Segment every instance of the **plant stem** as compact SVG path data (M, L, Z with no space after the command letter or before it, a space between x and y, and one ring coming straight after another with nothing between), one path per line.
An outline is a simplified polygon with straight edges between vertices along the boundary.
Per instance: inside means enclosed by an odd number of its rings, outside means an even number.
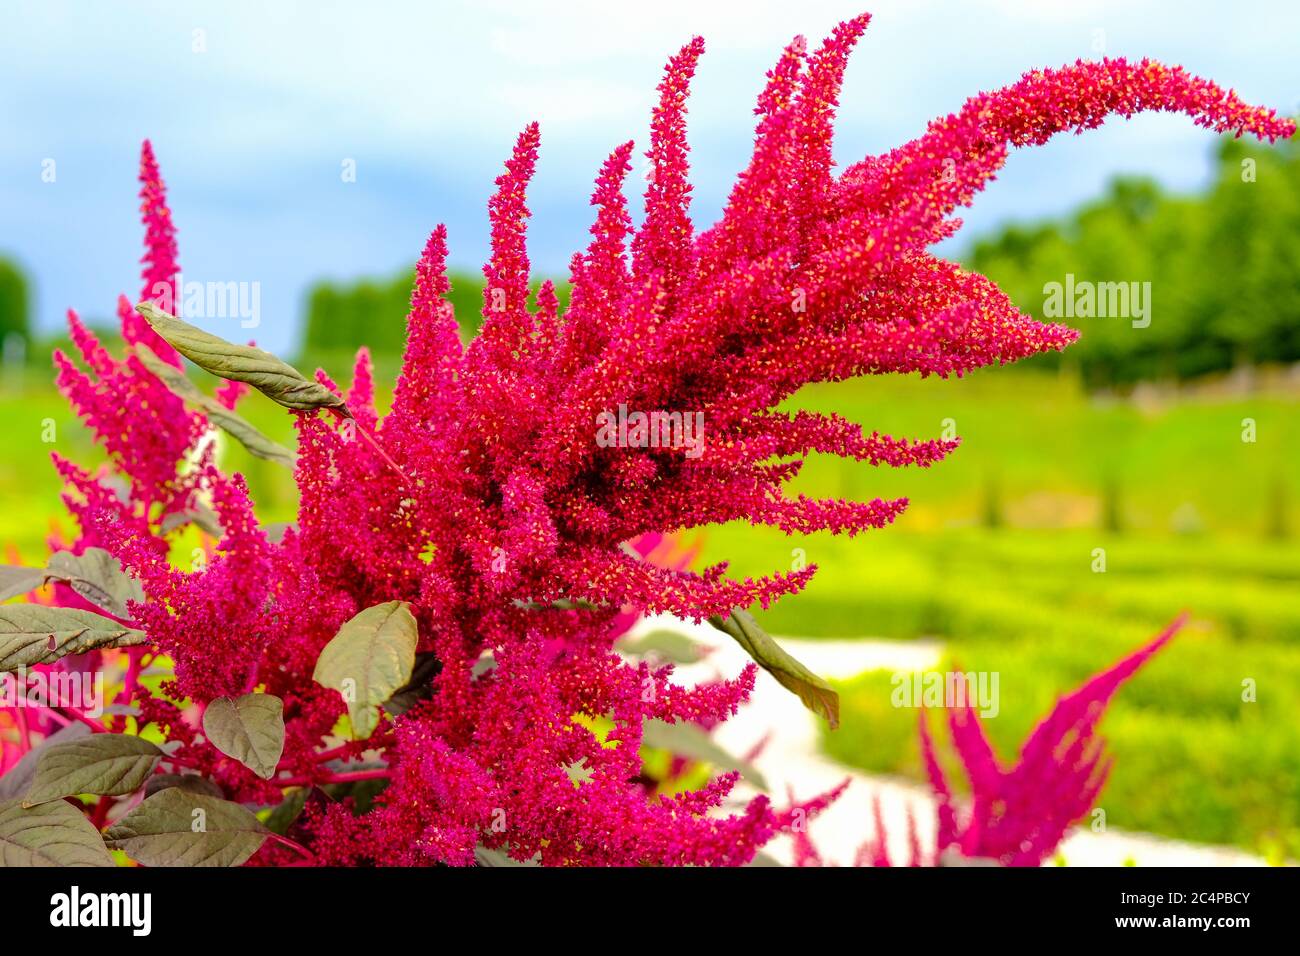
M308 861L315 861L314 854L295 841L287 837L274 833L269 833L268 838L279 844L295 851L304 857Z
M260 662L254 662L253 666L245 686L244 693L251 694L255 689L258 682L260 671Z
M304 786L315 784L326 784L356 782L366 780L388 778L390 771L386 768L368 770L344 772L328 774L321 778L303 776L284 778L273 781L278 787Z
M169 755L165 755L162 759L173 763L179 766L197 770L201 773L206 773L201 766L187 759Z
M62 727L68 727L72 722L70 719L51 707L43 707L47 715Z
M139 677L142 670L142 660L145 649L141 647L126 648L128 664L122 689L116 697L116 703L128 706L138 686Z
M354 430L373 451L388 465L408 488L411 484L410 480L401 468L387 453L380 445L377 439L364 427L355 418L347 407L331 407L329 410L341 420L353 422Z
M348 755L351 749L351 745L345 744L314 755L313 760L318 763L322 763L331 760Z
M91 815L91 821L97 830L101 829L106 821L111 805L115 802L114 798L106 796L101 796L95 805Z
M31 750L30 730L25 711L24 706L20 701L20 705L15 708L15 713L19 737L20 748L22 753L25 754Z
M65 711L67 715L89 727L93 731L97 733L106 733L110 732L106 726L100 721L90 717L71 705L65 705L57 710Z

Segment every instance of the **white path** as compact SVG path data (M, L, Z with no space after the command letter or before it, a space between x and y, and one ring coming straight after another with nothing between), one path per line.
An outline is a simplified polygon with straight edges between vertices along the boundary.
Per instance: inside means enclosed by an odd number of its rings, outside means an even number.
M872 836L871 801L879 793L892 858L896 863L907 861L907 807L912 806L923 847L933 844L935 812L929 789L900 779L867 775L844 767L820 752L817 719L771 677L761 670L753 697L737 716L718 728L716 740L733 753L743 754L768 734L768 744L755 762L779 803L790 786L801 800L833 787L847 777L853 781L842 797L811 824L810 835L828 861L851 864L857 846ZM1185 843L1145 834L1110 830L1102 835L1081 827L1061 846L1068 866L1119 866L1132 859L1138 866L1263 866L1263 860L1232 848ZM933 667L941 657L938 643L877 640L802 640L779 638L783 646L810 669L827 678L846 679L872 669L913 670ZM634 634L662 628L681 630L712 649L703 662L678 668L678 678L687 683L720 675L735 676L749 659L737 645L715 629L662 617L640 621ZM790 863L790 840L784 837L771 845L767 851L781 863ZM864 733L870 729L854 728L851 732Z

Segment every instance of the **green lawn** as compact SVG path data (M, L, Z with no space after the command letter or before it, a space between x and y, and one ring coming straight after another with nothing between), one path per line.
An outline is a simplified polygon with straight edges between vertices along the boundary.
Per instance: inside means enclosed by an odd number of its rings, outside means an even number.
M55 452L87 468L102 462L105 457L62 397L50 385L52 377L32 374L24 388L0 390L0 419L4 424L4 443L0 461L0 548L7 563L19 557L28 564L44 562L50 532L74 530L60 500L62 485L50 459ZM223 467L245 473L264 521L292 520L296 490L288 470L247 454L242 448L223 435L219 437ZM291 446L294 440L291 414L255 395L240 405L240 413L272 437ZM196 380L202 375L190 370Z
M820 535L801 540L739 524L709 530L705 559L732 559L732 573L744 576L786 569L800 556L820 569L809 589L759 615L774 633L804 636L938 637L961 669L998 671L1002 712L988 723L993 742L1008 759L1056 697L1148 639L1185 608L1192 622L1117 698L1103 726L1118 762L1101 802L1114 826L1295 855L1300 852L1300 552L1287 504L1300 494L1294 400L1284 396L1180 400L1162 407L1088 399L1064 382L1004 373L960 382L874 382L808 391L799 405L843 413L873 429L923 437L937 435L943 418L954 419L965 446L929 471L896 471L831 461L812 462L800 487L804 492L858 497L908 495L913 505L893 528L849 540ZM836 758L865 769L920 778L915 712L890 706L891 675L882 671L844 684L842 729L825 735L825 746ZM1242 443L1242 418L1254 418L1257 442ZM1241 700L1246 679L1256 682L1257 701ZM1094 571L1098 548L1105 551L1105 572Z

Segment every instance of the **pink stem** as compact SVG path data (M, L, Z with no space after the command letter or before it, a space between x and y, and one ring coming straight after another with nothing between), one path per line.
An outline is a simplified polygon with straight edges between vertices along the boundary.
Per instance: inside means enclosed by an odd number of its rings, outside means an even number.
M62 727L67 727L73 722L64 715L49 707L42 707L48 717L56 722Z
M164 756L163 759L171 762L179 766L190 768L205 773L204 769L198 764L188 759L174 756Z
M138 687L139 678L142 671L144 648L128 648L128 666L123 689L119 696L119 703L129 703Z
M142 668L142 659L145 648L133 647L126 650L128 657L128 664L123 687L117 696L116 702L123 705L128 705L132 699L138 686L139 678Z
M304 776L284 778L273 781L278 787L304 786L315 784L325 784L354 782L366 780L387 778L390 772L387 768L368 770L334 773L319 777L308 777Z
M349 744L344 744L331 749L314 754L312 757L313 763L322 763L341 758L345 758L351 756L353 751L353 746ZM288 769L286 766L278 769Z
M410 487L410 481L399 465L395 462L379 444L376 438L364 427L355 418L345 406L341 408L333 408L329 410L341 420L353 422L356 431L370 448L393 470L406 486Z
M318 763L322 763L331 760L346 756L351 752L351 745L346 744L314 755L313 760Z
M108 729L102 722L88 716L75 707L69 705L65 705L58 709L64 711L74 719L86 725L93 731L97 733L109 733Z
M302 855L308 861L315 861L315 856L303 846L289 838L275 833L269 833L268 838L279 844L295 851Z
M116 802L115 798L107 796L101 796L95 805L92 812L91 819L92 824L97 830L102 828L107 819L108 814L112 804Z
M20 751L25 754L31 750L30 730L25 711L25 703L20 701L19 705L15 709L15 714L19 736Z

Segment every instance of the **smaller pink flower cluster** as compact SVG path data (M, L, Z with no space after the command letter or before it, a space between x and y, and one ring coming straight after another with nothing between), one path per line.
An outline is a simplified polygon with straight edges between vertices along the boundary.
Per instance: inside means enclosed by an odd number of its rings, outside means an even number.
M923 717L921 724L922 754L932 787L939 798L937 851L955 847L963 856L994 859L1007 866L1037 865L1050 856L1071 826L1087 814L1106 781L1112 763L1103 757L1103 742L1096 734L1097 726L1114 692L1174 636L1184 622L1181 617L1150 642L1059 700L1050 714L1035 728L1021 750L1016 766L1003 770L993 752L977 713L970 705L950 711L949 726L952 740L971 788L970 811L960 820Z
M1150 642L1062 697L1026 740L1014 765L1004 769L987 738L977 709L967 700L947 712L951 740L969 791L969 798L958 798L951 789L928 727L927 712L920 712L919 735L922 760L937 803L936 841L929 854L923 850L910 804L907 809L909 866L954 865L964 860L991 862L1006 866L1039 866L1054 854L1070 829L1091 811L1112 766L1097 728L1114 693L1175 635L1186 619L1181 616ZM859 866L892 866L879 795L873 797L873 836L859 847L854 863ZM793 833L794 863L798 866L829 865L803 826Z

